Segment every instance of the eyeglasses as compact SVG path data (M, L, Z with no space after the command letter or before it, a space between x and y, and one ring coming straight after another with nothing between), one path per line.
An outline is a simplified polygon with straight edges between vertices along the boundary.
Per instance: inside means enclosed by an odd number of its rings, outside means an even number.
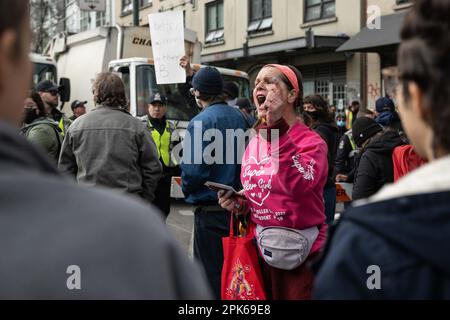
M60 93L57 91L54 90L50 91L46 91L53 96L56 96Z

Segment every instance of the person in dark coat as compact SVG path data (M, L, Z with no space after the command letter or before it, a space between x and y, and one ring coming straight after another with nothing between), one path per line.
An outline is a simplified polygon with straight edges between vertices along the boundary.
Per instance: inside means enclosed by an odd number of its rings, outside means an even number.
M312 120L311 129L318 133L327 144L328 148L328 152L327 156L328 160L328 175L327 182L324 189L325 211L327 224L331 224L334 220L336 205L336 188L334 180L334 166L338 141L338 129L332 117L328 107L328 103L319 95L313 95L305 97L303 107L305 112Z
M117 193L95 188L82 187L64 178L42 152L17 133L22 116L23 103L30 85L32 67L29 57L31 38L29 23L29 0L1 0L0 5L0 60L2 64L0 95L0 243L2 255L0 266L0 299L35 299L39 300L92 299L209 299L210 292L200 268L192 263L168 230L154 208L145 203Z
M335 165L335 172L336 182L344 182L353 183L355 174L356 158L360 151L357 147L353 139L353 134L352 130L347 130L340 138L336 156ZM375 115L373 111L368 109L363 111L359 112L358 117L368 117L373 119Z
M332 233L316 279L314 294L314 299L450 299L450 201L450 115L449 111L450 91L450 80L448 76L450 49L450 2L439 0L416 0L403 25L398 56L399 83L397 93L398 106L405 131L418 153L430 162L391 185L385 187L377 194L346 212Z
M396 130L389 130L383 131L382 127L373 120L367 117L363 117L356 120L352 128L353 138L357 146L361 150L357 159L352 200L356 200L369 197L377 192L386 184L394 181L392 154L394 149L398 146L404 143Z
M335 120L338 130L338 136L339 140L340 140L347 130L346 127L346 117L344 112L339 111L339 112L336 113Z
M398 131L402 136L403 130L401 123L400 118L396 110L393 100L388 97L381 97L376 102L376 114L375 121L379 124L384 128Z

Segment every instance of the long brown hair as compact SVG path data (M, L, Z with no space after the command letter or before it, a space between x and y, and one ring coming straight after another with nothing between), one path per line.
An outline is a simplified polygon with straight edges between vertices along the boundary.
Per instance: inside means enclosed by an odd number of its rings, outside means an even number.
M108 72L104 72L97 75L93 85L94 101L96 105L99 105L113 107L118 107L127 108L127 100L125 92L125 86L122 80L116 75L112 73Z

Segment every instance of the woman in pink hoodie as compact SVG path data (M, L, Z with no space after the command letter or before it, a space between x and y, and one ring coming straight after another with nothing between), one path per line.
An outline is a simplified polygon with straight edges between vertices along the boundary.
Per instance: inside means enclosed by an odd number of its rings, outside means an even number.
M233 197L231 193L219 192L219 203L222 207L239 215L251 214L251 221L256 224L255 236L257 240L260 254L263 259L262 270L266 292L269 299L310 299L313 280L313 275L305 263L321 249L325 240L327 229L325 222L323 191L327 176L327 146L321 137L310 129L299 119L296 111L302 104L303 91L301 73L294 67L278 65L265 65L257 76L253 95L260 121L256 128L257 134L250 142L243 157L241 177L244 199Z

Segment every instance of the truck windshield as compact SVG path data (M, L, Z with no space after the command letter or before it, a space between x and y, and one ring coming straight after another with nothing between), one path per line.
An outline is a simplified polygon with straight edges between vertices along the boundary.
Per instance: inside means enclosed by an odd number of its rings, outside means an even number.
M137 116L147 115L148 104L147 106L151 94L158 92L166 96L168 100L167 112L166 116L168 119L182 121L189 121L198 114L199 110L193 98L190 94L188 85L184 84L176 84L156 85L156 77L153 65L139 65L136 69ZM224 81L234 81L239 87L241 96L249 97L249 82L247 79L233 76L223 75Z
M221 74L224 81L230 81L235 83L239 88L239 97L246 97L250 99L251 101L251 96L250 89L249 80L245 78L241 77L226 75Z
M34 63L33 82L34 85L38 84L40 81L45 80L51 80L56 83L57 79L56 68L54 65L50 64L38 63Z

